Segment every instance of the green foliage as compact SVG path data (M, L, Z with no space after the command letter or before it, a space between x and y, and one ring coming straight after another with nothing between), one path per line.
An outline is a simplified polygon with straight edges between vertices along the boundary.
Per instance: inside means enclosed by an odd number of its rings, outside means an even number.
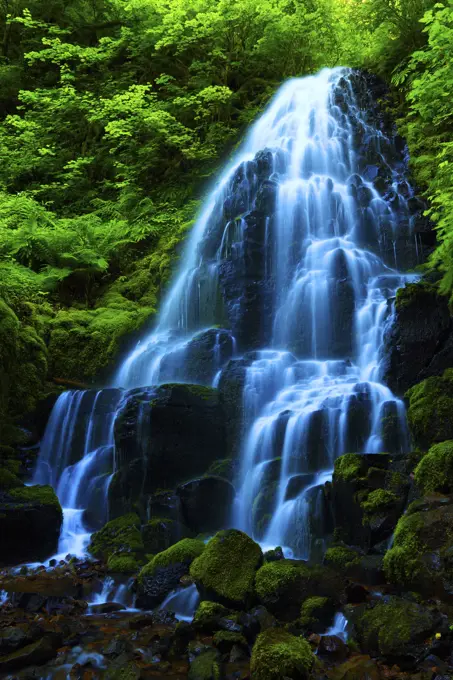
M422 493L437 492L443 492L448 493L452 491L453 487L453 440L443 442L432 447L422 459L415 469L415 480Z
M259 634L252 651L251 664L251 674L257 680L278 680L284 677L296 677L302 680L308 679L315 660L308 642L300 637L295 637L283 629L271 628Z

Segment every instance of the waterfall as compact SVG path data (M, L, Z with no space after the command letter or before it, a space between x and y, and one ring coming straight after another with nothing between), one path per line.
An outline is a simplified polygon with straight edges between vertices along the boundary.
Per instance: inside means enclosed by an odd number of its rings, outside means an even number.
M156 328L142 339L118 369L112 389L99 392L86 413L82 449L76 456L71 443L86 393L74 392L60 397L47 428L35 480L54 484L63 505L76 514L93 505L93 489L104 495L113 466L113 421L123 391L172 381L195 382L186 365L192 341L208 329L228 328L228 337L215 331L213 371L206 383L221 388L223 372L238 359L245 370L243 397L244 421L236 499L230 525L243 529L266 546L284 545L294 556L307 558L320 548L330 525L325 509L324 484L331 479L335 458L346 452L406 451L409 445L403 404L381 381L382 348L396 290L415 276L402 273L416 264L418 255L409 202L413 191L403 177L408 168L403 146L379 115L363 74L340 67L285 82L255 125L210 194L188 242L177 275L163 304ZM111 395L111 407L99 431L95 425L97 400ZM392 437L382 426L384 418L393 420Z

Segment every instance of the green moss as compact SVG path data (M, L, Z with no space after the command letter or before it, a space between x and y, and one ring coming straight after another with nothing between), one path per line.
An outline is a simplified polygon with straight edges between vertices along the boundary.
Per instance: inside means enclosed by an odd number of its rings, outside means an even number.
M400 312L414 304L423 304L423 297L427 296L429 304L432 304L433 295L437 296L437 288L433 285L425 281L414 283L409 283L397 290L396 297L396 311Z
M205 476L209 476L213 475L222 477L231 481L234 476L234 472L235 464L233 458L225 458L223 459L219 459L213 462L207 472Z
M419 533L423 526L423 518L421 513L411 513L411 508L400 519L395 530L393 544L390 550L385 554L384 561L384 570L386 575L390 582L405 585L412 583L418 578L424 569L421 558L427 547L420 539Z
M308 679L315 660L309 644L304 638L296 637L281 629L269 629L259 634L253 648L251 660L251 672L254 680L280 680L285 677L303 680Z
M144 554L145 550L140 529L140 520L137 514L131 513L110 521L99 531L92 535L90 544L88 547L89 552L95 557L106 560L115 553L127 552L131 553Z
M153 518L146 523L142 529L142 534L146 552L154 555L165 550L182 538L181 533L175 521L167 518Z
M281 560L264 564L259 570L256 575L255 584L258 597L263 600L272 595L276 594L297 584L300 578L301 571L305 566L285 560Z
M360 562L360 555L355 551L345 546L331 546L326 552L324 558L324 563L330 565L341 572Z
M337 480L351 481L361 476L363 460L359 454L348 453L339 457L335 462L334 475Z
M250 538L242 532L235 530L219 531L209 542L203 554L193 562L190 572L194 580L207 592L212 594L213 598L237 606L241 606L253 598L255 574L263 559L261 548Z
M331 607L329 598L320 596L315 596L307 599L302 603L300 620L301 626L309 626L318 622L320 617L324 615L326 611L330 611Z
M6 468L0 468L0 488L5 490L12 489L16 487L21 487L24 485L19 478L12 472Z
M384 511L398 503L398 497L392 492L381 488L371 491L367 496L360 504L364 514L364 524L374 516Z
M230 611L220 603L204 600L200 602L193 620L193 625L207 632L209 632L216 629L219 619L228 615Z
M187 538L180 541L166 550L156 555L140 572L139 577L140 578L153 576L157 569L162 567L166 567L173 564L186 563L189 565L205 551L205 545L202 540Z
M242 634L235 632L222 630L216 632L213 638L213 642L215 647L220 647L224 645L231 645L238 644L243 646L247 646L247 642L245 638Z
M60 504L54 490L51 486L43 486L38 485L34 486L24 486L12 489L8 492L11 498L20 503L33 503L41 505L53 506L62 512Z
M422 459L415 469L415 480L420 490L425 494L432 492L441 492L448 493L453 491L453 441L449 440L433 446L429 451Z
M140 566L134 554L126 553L115 553L108 558L107 565L108 572L122 573L127 574L136 573L140 570Z
M189 680L220 680L221 674L221 670L218 652L213 648L202 653L194 659L190 667L188 675Z
M410 602L394 597L389 603L379 603L373 608L365 612L358 622L357 626L362 644L369 652L377 652L383 655L401 655L404 651L405 646L414 640L423 639L423 635L428 635L432 628L432 618L429 612L420 608L416 603Z
M453 411L453 369L447 369L442 376L431 377L412 387L405 395L409 402L409 406L407 414L408 422L415 444L424 450L434 443L452 439L453 427L451 415Z
M218 392L216 388L214 388L196 384L188 384L184 383L184 388L190 393L195 396L204 400L216 399ZM181 387L181 383L168 383L161 385L162 390L166 388L171 389L177 387Z

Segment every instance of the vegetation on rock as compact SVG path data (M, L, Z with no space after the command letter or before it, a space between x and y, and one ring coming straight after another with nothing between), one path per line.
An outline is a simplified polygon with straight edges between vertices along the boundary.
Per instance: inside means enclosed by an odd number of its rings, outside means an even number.
M300 680L308 680L315 660L309 643L301 637L295 637L285 630L272 628L261 633L258 637L252 650L251 665L252 677L258 680L280 680L284 677L298 678Z

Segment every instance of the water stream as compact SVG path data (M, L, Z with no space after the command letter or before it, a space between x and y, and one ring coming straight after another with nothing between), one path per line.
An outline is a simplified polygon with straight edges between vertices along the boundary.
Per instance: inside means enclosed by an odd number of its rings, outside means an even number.
M219 386L228 357L242 357L245 362L244 428L236 498L231 514L231 525L243 529L266 546L284 545L289 553L305 559L321 548L327 531L323 487L331 477L335 459L345 452L405 451L409 446L403 405L381 381L382 348L396 290L414 277L403 273L416 263L417 249L409 203L412 191L404 178L408 160L380 119L363 76L346 69L326 69L314 76L291 80L282 86L212 190L189 239L175 280L164 301L156 328L145 336L118 368L113 387L96 392L68 392L59 398L46 430L34 483L52 483L65 510L59 553L84 554L90 532L106 521L108 484L115 467L113 431L115 416L128 390L171 381L190 381L185 358L192 339L202 330L217 327L230 329L228 356L221 353L219 333L216 337L215 365L208 384ZM383 419L393 419L392 437L382 429ZM173 598L187 597L187 590Z

